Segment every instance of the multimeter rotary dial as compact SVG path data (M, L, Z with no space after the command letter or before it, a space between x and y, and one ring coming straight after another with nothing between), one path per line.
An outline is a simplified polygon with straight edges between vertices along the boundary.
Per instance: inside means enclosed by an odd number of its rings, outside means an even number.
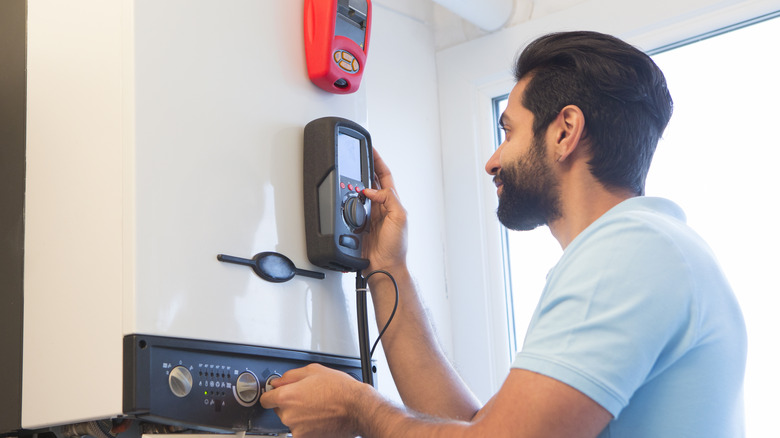
M366 224L367 218L367 213L363 201L357 195L351 195L346 198L343 204L343 216L346 223L353 232L361 232Z

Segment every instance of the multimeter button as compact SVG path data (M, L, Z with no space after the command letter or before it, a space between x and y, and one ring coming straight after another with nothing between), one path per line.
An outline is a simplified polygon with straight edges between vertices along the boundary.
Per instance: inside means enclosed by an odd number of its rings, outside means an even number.
M339 66L343 69L348 72L352 72L352 62L344 60L342 60L339 62Z
M341 62L342 58L342 53L344 53L340 51L336 51L333 56L335 61L338 63Z
M359 64L356 58L352 62L352 71L357 72L359 69Z
M353 188L352 184L348 184L347 188L349 189L347 190L351 190L349 191L353 190Z
M343 181L342 183L341 181L340 186L342 189L346 188L346 185Z
M347 235L341 235L339 238L339 244L342 246L352 249L358 249L359 245L359 243L355 236Z
M354 57L351 53L344 51L343 50L342 55L343 59L351 63L355 58Z

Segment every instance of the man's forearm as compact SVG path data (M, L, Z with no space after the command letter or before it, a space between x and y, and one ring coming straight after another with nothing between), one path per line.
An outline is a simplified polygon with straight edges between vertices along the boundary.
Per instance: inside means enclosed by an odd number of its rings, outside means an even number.
M412 409L431 416L469 421L481 406L443 354L417 292L416 287L406 267L402 266L391 271L398 285L400 298L396 316L383 337L382 342L396 386L405 404ZM389 317L393 307L395 296L392 282L380 273L371 278L369 283L378 325L383 326Z
M367 388L356 401L356 424L361 436L374 438L395 437L413 438L417 437L436 438L455 438L468 436L470 423L462 421L444 420L427 417L395 406L383 398L374 390Z

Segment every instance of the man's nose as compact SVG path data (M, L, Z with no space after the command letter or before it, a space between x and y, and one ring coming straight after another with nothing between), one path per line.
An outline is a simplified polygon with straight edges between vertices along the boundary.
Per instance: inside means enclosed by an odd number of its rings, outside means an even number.
M488 174L492 175L496 175L500 169L500 153L502 146L499 146L486 163L485 166L485 170Z

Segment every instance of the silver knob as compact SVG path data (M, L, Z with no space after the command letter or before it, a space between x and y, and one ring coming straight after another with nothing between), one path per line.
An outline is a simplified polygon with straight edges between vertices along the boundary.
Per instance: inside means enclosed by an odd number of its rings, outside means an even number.
M274 388L271 382L275 379L283 377L278 373L274 372L266 379L263 392L267 392L273 390Z
M238 401L243 405L248 406L253 404L258 400L260 393L260 386L259 381L255 374L249 371L245 371L238 376L234 390L235 395Z
M176 366L169 374L169 386L174 395L178 397L185 397L190 393L193 385L193 379L189 370L183 366Z

